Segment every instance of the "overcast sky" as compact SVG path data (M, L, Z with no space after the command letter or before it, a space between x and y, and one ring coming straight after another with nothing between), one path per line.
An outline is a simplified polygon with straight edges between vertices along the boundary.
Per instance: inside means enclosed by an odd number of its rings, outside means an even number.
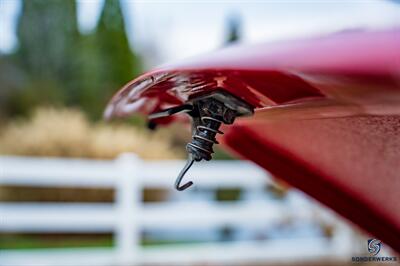
M221 46L226 35L226 23L229 16L234 14L240 17L242 24L243 42L248 43L289 39L322 34L348 29L363 28L383 28L400 27L400 5L390 1L368 0L362 1L235 1L148 1L121 0L122 6L126 22L127 31L132 47L140 52L158 52L159 61L168 61L198 54L216 49ZM17 45L17 40L15 34L16 23L21 7L20 0L0 0L0 51L5 52L12 51ZM78 0L78 20L80 29L83 33L92 31L97 22L103 1L99 0Z

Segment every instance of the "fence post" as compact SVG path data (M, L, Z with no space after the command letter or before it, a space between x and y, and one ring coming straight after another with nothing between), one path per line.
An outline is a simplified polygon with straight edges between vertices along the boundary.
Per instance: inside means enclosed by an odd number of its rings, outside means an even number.
M140 172L140 159L136 154L126 153L121 155L117 158L116 163L118 174L118 178L115 193L115 201L117 213L116 222L115 235L114 235L116 250L116 264L124 266L138 264L138 254L140 246L140 231L138 218L140 210L141 200Z

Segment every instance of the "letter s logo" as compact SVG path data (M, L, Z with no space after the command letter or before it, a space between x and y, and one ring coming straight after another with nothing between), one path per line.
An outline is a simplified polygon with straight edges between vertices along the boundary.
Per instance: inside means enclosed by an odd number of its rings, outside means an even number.
M368 252L371 253L372 256L375 256L380 252L381 246L382 245L380 240L374 239L369 239L368 242Z

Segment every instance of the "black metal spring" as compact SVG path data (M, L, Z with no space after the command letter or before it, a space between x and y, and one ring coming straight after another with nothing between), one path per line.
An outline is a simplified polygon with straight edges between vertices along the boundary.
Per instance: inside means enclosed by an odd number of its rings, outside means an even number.
M224 122L221 120L213 117L207 116L202 116L201 119L203 125L200 125L196 126L196 131L192 138L194 140L202 140L210 144L208 145L201 145L202 143L201 141L197 141L193 144L194 141L191 142L187 144L187 145L204 152L209 155L213 154L212 145L215 144L219 144L215 137L216 134L225 134L217 128ZM198 134L200 133L198 132L202 132L206 133L203 136ZM217 122L215 124L211 123L213 122ZM209 123L206 122L208 121Z
M195 133L192 138L191 142L187 144L187 148L189 153L189 157L186 164L176 179L175 186L178 191L182 191L190 187L193 183L191 181L183 185L181 185L182 178L195 161L199 161L203 159L209 160L213 152L212 148L213 144L218 144L218 142L215 138L216 134L223 134L223 132L218 129L223 122L223 121L213 117L205 116L201 117L202 125L197 125ZM199 134L204 132L203 136Z

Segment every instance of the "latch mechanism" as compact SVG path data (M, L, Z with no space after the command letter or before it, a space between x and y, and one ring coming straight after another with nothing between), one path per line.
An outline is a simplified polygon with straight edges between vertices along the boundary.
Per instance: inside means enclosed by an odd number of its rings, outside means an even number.
M212 159L213 149L213 145L218 143L216 139L216 134L224 134L219 129L222 124L232 125L236 117L241 116L247 116L253 114L253 108L245 102L226 92L218 90L208 95L199 97L192 100L186 104L176 107L171 108L155 113L149 115L150 120L167 116L182 112L184 112L191 116L193 121L192 128L192 140L185 146L188 153L188 161L178 176L175 183L175 188L180 191L185 190L193 184L191 181L185 184L181 185L182 179L194 162L204 160L208 161Z

